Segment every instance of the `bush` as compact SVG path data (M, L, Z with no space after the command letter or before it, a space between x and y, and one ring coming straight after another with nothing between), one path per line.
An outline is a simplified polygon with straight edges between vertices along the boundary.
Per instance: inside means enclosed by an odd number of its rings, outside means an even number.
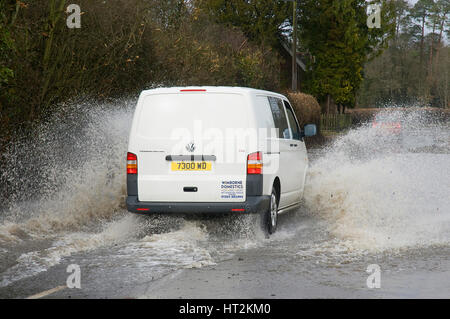
M321 108L319 104L316 99L312 96L307 94L295 92L288 92L287 96L293 107L295 112L301 128L302 128L307 124L316 124L318 130L320 125L320 120Z
M240 86L273 90L279 89L279 71L280 65L279 56L268 48L250 43L243 33L238 29L217 24L209 21L207 17L201 16L188 17L181 22L179 28L168 31L162 30L154 33L154 51L157 64L153 74L165 85L181 86L186 85L197 85Z
M269 47L250 42L242 31L234 27L217 24L191 7L186 0L117 0L101 1L81 0L77 1L83 11L81 29L69 29L66 24L65 0L25 0L19 1L11 0L6 11L0 0L0 147L18 127L27 126L34 122L38 122L56 110L58 103L84 97L103 99L138 95L143 89L161 86L196 85L214 85L245 86L275 91L279 90L280 55Z

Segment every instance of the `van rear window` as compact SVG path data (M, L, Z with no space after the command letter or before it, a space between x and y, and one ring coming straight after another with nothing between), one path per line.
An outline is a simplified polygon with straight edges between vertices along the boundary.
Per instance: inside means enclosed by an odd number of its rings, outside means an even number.
M239 128L248 128L248 109L246 106L244 95L229 93L182 93L180 94L156 94L145 97L139 116L138 125L138 134L145 137L158 138L169 138L174 129L187 129L192 133L200 128L201 130L216 129Z

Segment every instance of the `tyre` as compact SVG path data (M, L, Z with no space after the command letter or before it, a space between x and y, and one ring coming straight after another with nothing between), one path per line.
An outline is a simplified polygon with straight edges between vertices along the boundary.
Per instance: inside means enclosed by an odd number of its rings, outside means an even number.
M264 232L267 236L273 234L276 230L277 226L278 214L278 208L277 193L275 189L273 187L272 192L270 198L270 202L269 207L267 210L262 212L261 221L262 219L262 228Z

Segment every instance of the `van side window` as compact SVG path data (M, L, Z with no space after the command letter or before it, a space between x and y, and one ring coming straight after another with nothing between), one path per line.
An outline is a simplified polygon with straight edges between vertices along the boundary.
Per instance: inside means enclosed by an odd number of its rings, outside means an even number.
M291 138L296 140L300 140L301 138L299 126L297 121L294 115L294 113L291 106L290 105L287 101L284 101L286 108L288 119L291 130Z
M279 131L278 137L288 139L290 139L290 134L288 124L285 113L283 104L281 99L269 96L268 98L273 117L274 121L275 127L277 127Z

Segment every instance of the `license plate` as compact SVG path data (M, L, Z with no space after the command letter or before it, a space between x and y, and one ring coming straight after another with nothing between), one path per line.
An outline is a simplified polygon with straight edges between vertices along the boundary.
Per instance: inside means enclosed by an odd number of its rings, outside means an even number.
M207 171L211 170L212 164L211 162L199 161L183 161L179 162L172 162L171 165L171 170L174 171Z

